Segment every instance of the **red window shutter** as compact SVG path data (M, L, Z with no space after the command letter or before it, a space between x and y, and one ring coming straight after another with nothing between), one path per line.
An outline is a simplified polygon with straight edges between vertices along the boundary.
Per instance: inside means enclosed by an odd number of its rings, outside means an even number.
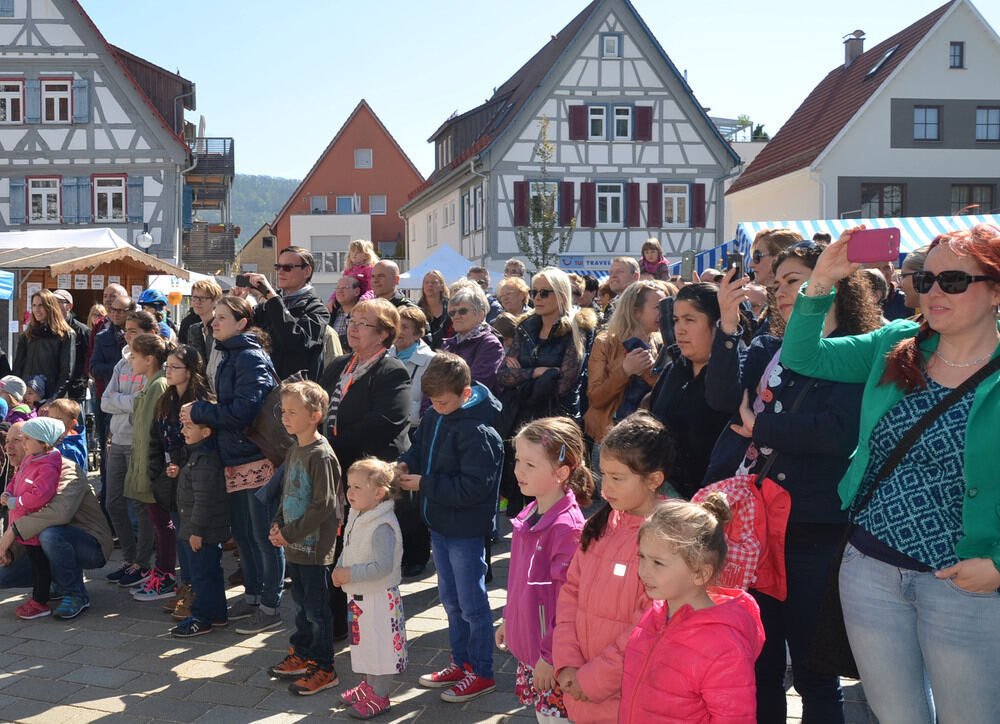
M584 105L574 105L569 107L569 140L580 141L585 141L587 138L587 107Z
M525 181L514 182L514 227L525 227L529 225L529 182Z
M626 209L625 220L625 226L632 228L639 227L641 223L640 218L640 204L639 191L640 185L637 183L625 183L625 205Z
M706 225L706 217L707 213L706 204L706 189L705 184L696 183L691 185L691 228L704 228Z
M575 184L572 182L561 182L559 186L559 225L567 228L574 216L575 206Z
M633 140L638 141L652 141L652 135L653 109L651 106L636 106L634 110L635 117L634 124Z
M596 183L590 182L582 182L580 185L580 219L579 226L592 228L596 226Z
M658 183L647 183L647 228L657 228L662 227L662 213L663 209L662 190L662 185Z

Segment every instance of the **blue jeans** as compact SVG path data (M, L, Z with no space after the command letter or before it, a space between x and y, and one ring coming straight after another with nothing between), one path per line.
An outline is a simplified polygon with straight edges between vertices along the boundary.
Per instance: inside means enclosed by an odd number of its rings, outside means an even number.
M177 546L179 555L183 549L186 562L183 570L190 580L195 596L191 606L191 615L199 621L213 624L224 622L228 620L224 575L221 563L221 544L204 545L197 551L192 551L188 539L178 539Z
M864 683L866 699L882 724L933 724L936 718L942 724L1000 721L1000 701L993 681L1000 670L1000 593L971 593L960 589L950 580L937 579L933 574L900 569L865 555L848 545L840 572L840 591L849 640Z
M189 572L189 568L191 564L190 557L192 552L189 546L181 546L180 537L177 538L176 553L177 564L180 569L178 578L182 583L191 584L191 576ZM170 513L170 518L175 534L180 530L180 513L175 511Z
M39 533L39 539L42 549L49 561L52 581L66 594L88 598L83 579L83 570L101 568L107 563L99 542L90 534L71 525L61 525L48 527Z
M230 493L231 523L232 533L239 550L247 600L275 609L279 608L285 574L285 563L283 549L274 546L268 539L271 524L277 512L278 501L265 505L254 496L255 490L249 489Z
M460 666L468 664L478 676L493 679L493 620L485 585L485 542L483 537L469 538L448 537L431 530L433 555L438 577L439 597L448 617L450 645L453 661Z
M304 565L287 562L287 567L291 582L291 592L296 605L296 613L295 617L296 629L290 638L290 643L295 653L304 658L314 661L323 669L332 669L334 660L333 639L333 617L329 602L330 570L328 566L318 565Z
M33 575L31 563L27 556L23 555L10 564L5 566L0 566L0 589L17 588L28 588L32 587Z
M802 698L803 724L844 724L843 694L838 677L814 673L804 666L803 661L810 647L815 630L818 611L836 544L814 545L799 545L788 543L785 550L787 577L787 597L784 602L751 589L752 594L758 603L766 639L756 663L757 703L757 724L784 724L786 720L786 694L784 688L786 665L786 643L791 657L794 686Z

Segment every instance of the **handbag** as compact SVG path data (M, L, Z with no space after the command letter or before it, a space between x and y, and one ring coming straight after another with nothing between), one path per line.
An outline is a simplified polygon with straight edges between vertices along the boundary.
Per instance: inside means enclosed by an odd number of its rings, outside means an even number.
M816 629L804 662L806 667L818 674L842 676L859 679L860 675L848 639L839 588L839 575L844 553L854 528L857 516L871 501L880 483L891 474L918 439L938 417L967 393L1000 368L1000 357L997 357L952 390L919 419L900 440L881 467L870 489L852 512L847 527L831 562L826 585L818 612Z
M269 370L275 384L267 394L261 407L250 426L245 429L244 434L246 438L258 446L267 459L276 467L284 462L287 452L296 441L286 430L281 420L281 390L284 385L308 379L305 369L292 374L282 381L278 377L276 370L270 365Z

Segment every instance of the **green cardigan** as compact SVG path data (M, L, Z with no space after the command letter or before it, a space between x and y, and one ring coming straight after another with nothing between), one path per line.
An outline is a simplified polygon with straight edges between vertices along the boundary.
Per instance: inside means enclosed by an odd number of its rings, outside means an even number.
M859 443L838 489L844 508L849 506L858 492L870 458L870 441L873 430L879 420L903 398L904 392L895 384L879 385L886 365L886 356L896 343L916 335L919 325L911 321L898 320L868 334L846 337L822 338L824 319L834 300L835 292L821 297L799 296L786 329L781 356L782 363L800 374L841 382L865 383L860 424ZM955 547L959 559L988 558L1000 570L1000 476L995 459L998 432L1000 428L1000 370L982 382L976 390L967 425L964 464L966 491L962 509L963 536ZM920 345L925 361L936 350L940 337L934 335Z
M151 426L157 403L168 386L163 371L159 370L145 382L144 386L137 394L134 400L132 417L133 435L129 464L125 480L124 493L125 497L145 503L154 503L155 501L148 472L149 440Z

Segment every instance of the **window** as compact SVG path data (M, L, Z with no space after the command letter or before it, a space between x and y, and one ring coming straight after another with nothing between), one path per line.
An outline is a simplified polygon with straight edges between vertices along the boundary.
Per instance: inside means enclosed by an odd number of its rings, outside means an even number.
M606 122L606 108L603 106L588 106L588 119L589 117L588 136L589 140L605 140L607 136L605 128Z
M964 68L964 42L951 42L949 49L949 68L958 69Z
M559 186L557 182L545 182L538 181L530 183L530 200L529 205L531 221L540 221L546 215L550 218L557 218L558 208L558 190Z
M60 178L37 178L28 180L29 210L30 215L29 222L42 224L47 223L59 223L61 210L60 199Z
M994 209L993 199L994 195L994 187L990 185L953 185L951 195L951 215L984 214L991 213Z
M273 248L274 244L274 236L264 236L262 239L262 248Z
M42 116L42 123L69 123L71 116L71 84L70 80L50 81L43 80L41 84Z
M622 55L622 35L617 33L605 33L600 35L601 51L601 58L620 58Z
M355 213L354 198L353 196L336 196L336 214L350 214Z
M450 205L450 223L453 224L456 222L456 205L453 200Z
M471 230L471 196L469 192L462 195L462 204L461 231L462 235L468 235Z
M622 183L597 183L596 188L597 212L597 225L622 225L624 201L624 188Z
M863 218L898 217L903 215L904 185L900 184L862 184L861 195L861 212Z
M428 214L426 218L426 242L428 247L432 245L432 215Z
M355 149L354 153L355 165L355 169L371 169L373 165L372 156L372 149Z
M437 142L437 168L442 168L451 162L452 158L452 136L448 135Z
M0 0L0 17L14 17L14 0Z
M899 43L885 52L878 62L867 72L865 77L866 79L874 76L896 52L900 47Z
M328 200L326 195L320 196L312 196L310 199L310 212L315 214L322 213L326 213L328 209Z
M344 263L347 253L342 251L318 251L313 248L313 252L315 266L314 268L316 273L342 273L344 269Z
M673 185L663 184L663 226L689 226L689 187L685 184L677 184Z
M95 177L93 183L93 205L95 222L126 222L125 211L125 176L116 177Z
M1000 141L1000 107L995 107L991 108L977 108L976 113L976 141Z
M940 132L939 117L940 109L937 107L918 106L914 108L914 140L928 140L935 141L940 140Z
M438 242L438 211L434 210L432 215L431 230L431 235L429 244L433 246L437 246Z
M369 195L369 213L373 215L382 215L386 214L387 200L385 195Z
M473 188L473 229L478 230L482 229L485 221L484 216L483 187L481 184Z
M5 81L0 81L0 124L18 124L23 122L23 84L19 81Z
M614 108L614 140L632 140L632 122L633 110L631 106L619 106Z

